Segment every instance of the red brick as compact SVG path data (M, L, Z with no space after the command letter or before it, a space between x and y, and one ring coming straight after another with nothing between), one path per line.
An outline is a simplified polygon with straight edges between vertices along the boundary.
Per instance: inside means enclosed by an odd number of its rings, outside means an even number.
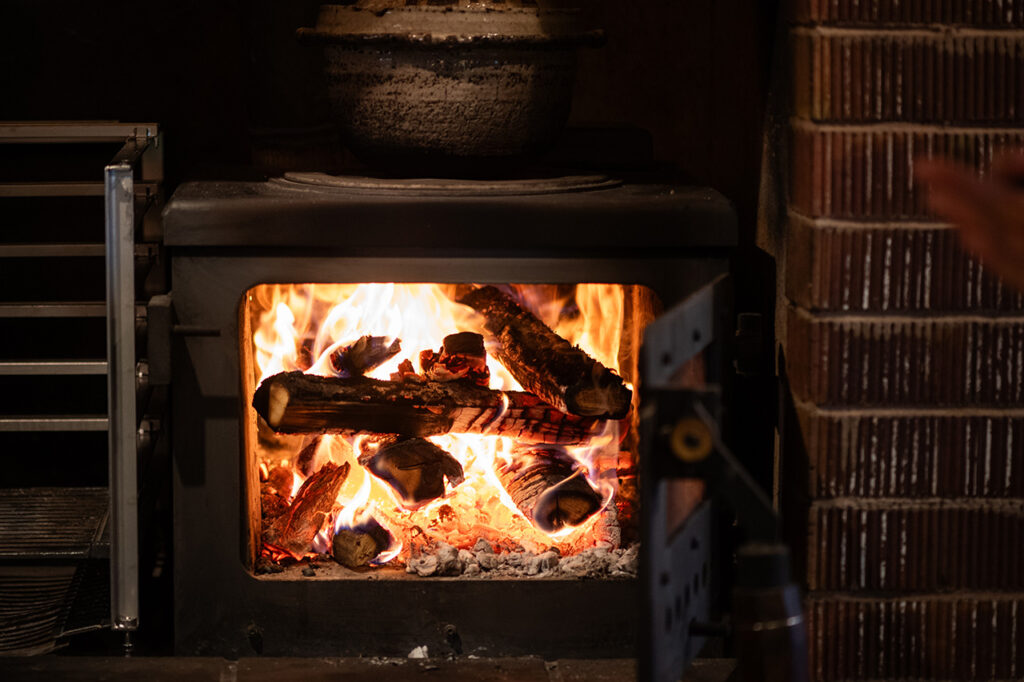
M793 124L790 184L790 206L804 216L895 221L928 218L924 193L916 186L913 178L914 162L917 157L939 156L956 159L984 174L990 166L993 157L1003 148L1014 148L1024 145L1024 129L1002 129L945 128L899 124L880 124L861 126L827 125L795 120Z
M823 406L897 406L916 407L965 406L990 407L1015 406L1024 403L1024 318L843 316L812 313L790 306L786 312L785 367L790 387L797 399Z
M844 312L958 312L967 311L1003 312L1024 310L1024 293L1004 285L961 249L955 230L945 225L922 223L905 224L893 223L868 224L849 221L811 220L794 213L789 219L785 279L787 296L802 307L812 310Z
M814 680L885 679L956 679L961 680L1022 679L1024 671L1024 595L1012 594L968 595L913 596L879 599L812 595L807 603L811 676Z
M1024 27L1024 1L1019 0L795 0L793 14L797 22L857 26L923 26L937 24L1003 28Z
M868 500L847 499L813 502L809 515L806 576L809 589L832 591L937 591L953 589L974 589L1021 590L1024 585L1024 500L931 500L910 502L890 499Z
M794 94L796 116L818 121L866 122L899 121L1006 125L1024 123L1024 38L1017 32L885 31L868 31L824 28L794 29L792 36L795 70Z
M1024 498L1024 409L982 413L930 410L920 412L847 410L822 410L811 405L796 405L794 427L799 429L799 437L787 438L785 457L806 470L805 494L813 498L854 497L893 497L916 498L949 497Z

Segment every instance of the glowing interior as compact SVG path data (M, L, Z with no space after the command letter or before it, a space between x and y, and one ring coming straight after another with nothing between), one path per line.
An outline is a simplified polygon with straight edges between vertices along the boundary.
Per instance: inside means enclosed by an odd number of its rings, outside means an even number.
M556 546L564 557L607 540L601 525L615 522L619 472L636 462L625 437L635 423L635 406L626 420L604 422L599 435L583 445L566 447L602 498L602 510L578 526L545 533L519 510L496 476L495 468L508 458L516 443L509 437L450 433L428 439L459 460L466 478L456 486L447 483L444 496L414 509L403 503L389 485L356 462L365 434L322 436L305 471L315 472L327 461L352 466L332 509L308 552L330 553L332 536L340 528L352 528L372 518L391 534L391 546L373 561L377 566L408 557L417 544L442 541L458 548L469 548L481 537L497 545L537 552ZM419 351L440 348L446 335L466 331L483 333L483 321L473 309L455 302L457 287L469 285L367 283L260 285L247 292L243 310L251 337L243 340L243 349L250 353L250 376L245 377L247 405L256 387L267 377L290 370L331 376L330 354L368 334L400 340L402 352L365 375L386 381L406 359L420 372ZM509 285L500 287L561 336L628 380L633 373L620 371L620 361L635 367L635 354L623 347L623 330L629 328L625 307L629 286L614 284L582 284L574 285ZM262 475L279 466L291 468L293 497L305 479L295 462L299 452L310 443L310 436L275 434L262 422L248 446ZM489 351L494 341L485 336L491 390L522 390L520 385ZM251 408L247 418L260 421Z

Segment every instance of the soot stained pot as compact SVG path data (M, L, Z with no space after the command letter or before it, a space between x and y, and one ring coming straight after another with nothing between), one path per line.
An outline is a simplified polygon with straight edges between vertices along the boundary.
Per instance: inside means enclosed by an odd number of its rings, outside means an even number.
M367 164L388 170L429 175L492 175L507 171L541 153L554 142L568 118L576 67L576 47L601 43L602 33L584 28L577 9L539 7L531 0L357 0L346 3L321 6L315 29L299 29L300 39L324 45L328 91L334 118L349 148Z

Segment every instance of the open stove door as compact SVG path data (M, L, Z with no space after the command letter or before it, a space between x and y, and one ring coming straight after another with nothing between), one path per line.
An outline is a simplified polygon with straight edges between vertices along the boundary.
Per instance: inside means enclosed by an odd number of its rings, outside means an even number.
M644 682L677 682L703 647L708 635L733 637L739 679L801 682L808 679L806 632L799 589L790 580L788 549L778 539L778 518L768 497L738 462L718 435L722 384L726 377L725 341L731 329L731 287L727 276L722 274L647 326L640 358L641 376L640 450L642 535L640 574L643 608L639 636L639 679ZM735 514L736 524L745 537L736 550L736 579L731 598L731 622L712 623L714 594L721 588L716 581L729 557L715 545L711 493L725 501Z
M640 361L641 382L640 447L642 538L640 574L643 611L638 639L639 680L678 680L705 644L705 637L691 633L691 623L710 621L716 569L712 564L712 502L704 499L704 484L698 479L675 478L663 461L674 456L665 446L666 432L695 399L712 405L711 412L717 414L721 343L714 343L723 331L728 314L729 280L724 274L696 292L646 327Z

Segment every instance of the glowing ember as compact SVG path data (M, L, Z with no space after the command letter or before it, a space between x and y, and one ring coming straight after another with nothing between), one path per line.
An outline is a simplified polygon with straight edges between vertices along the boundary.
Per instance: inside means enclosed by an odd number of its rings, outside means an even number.
M555 547L564 557L598 545L618 544L601 531L616 515L606 513L616 494L620 443L630 422L604 421L598 436L579 446L565 447L532 463L554 482L594 494L579 525L544 522L528 517L521 489L508 490L511 472L518 471L523 445L508 437L452 433L426 438L422 447L399 438L399 455L381 434L329 434L312 437L272 435L263 424L256 447L264 493L264 516L270 503L282 508L292 505L304 482L328 462L352 467L309 548L310 553L331 553L336 537L353 564L376 552L370 563L380 565L400 557L408 561L422 546L440 543L468 551L482 538L503 547L518 546L538 554ZM253 332L251 340L255 374L251 392L266 378L289 370L334 377L360 376L393 381L465 381L497 391L522 391L522 387L492 353L493 337L485 333L484 320L471 308L453 301L467 285L397 284L305 285L260 285L249 292L247 309ZM504 288L556 333L611 370L618 371L626 286L582 283L574 287L525 285ZM280 562L288 553L269 545L262 556ZM286 485L278 472L282 466L292 474ZM480 354L479 333L486 340L486 356ZM502 413L509 408L508 396L503 394ZM407 489L414 484L421 493L417 498Z

